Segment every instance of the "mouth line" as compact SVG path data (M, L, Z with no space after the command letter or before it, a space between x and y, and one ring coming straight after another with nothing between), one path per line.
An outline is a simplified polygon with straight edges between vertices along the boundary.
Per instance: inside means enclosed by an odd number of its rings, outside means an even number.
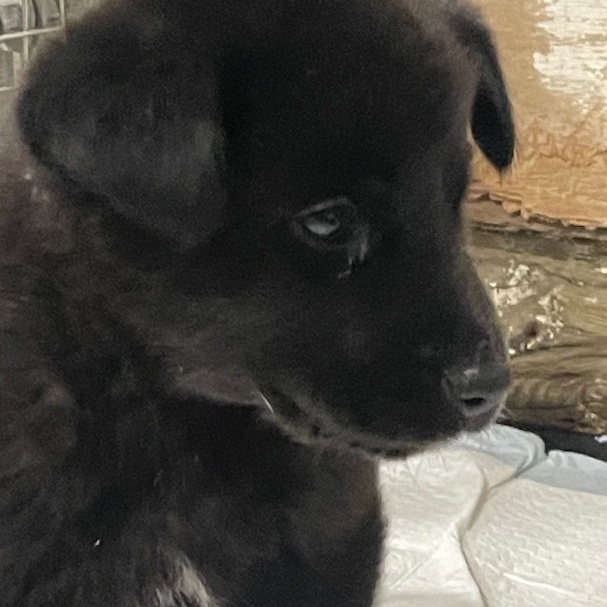
M503 409L503 404L494 406L494 408L487 412L474 417L468 418L465 421L463 429L466 431L477 432L483 429L496 420Z
M338 449L346 449L369 456L389 459L402 458L425 449L453 437L453 433L440 433L431 439L416 439L408 436L397 440L383 438L377 435L364 433L341 425L326 415L320 416L302 405L295 399L282 392L272 388L263 391L263 399L267 404L264 417L270 420L278 420L277 425L287 433L301 443L313 446Z

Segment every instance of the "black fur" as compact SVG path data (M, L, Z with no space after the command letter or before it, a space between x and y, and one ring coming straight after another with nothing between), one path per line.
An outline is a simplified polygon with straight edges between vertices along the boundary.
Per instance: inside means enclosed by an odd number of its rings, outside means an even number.
M512 162L514 136L508 100L490 36L477 13L453 0L391 2L387 0L135 0L98 9L47 50L30 74L17 108L23 139L61 194L44 229L65 238L52 251L31 218L20 227L21 253L2 251L0 430L0 606L9 607L369 607L381 558L382 525L374 455L403 456L472 424L445 387L445 372L485 362L503 368L505 356L490 304L462 246L460 205L468 184L470 127L478 145L499 170ZM336 215L317 213L325 200L342 221L337 236L326 239L309 230L309 221L333 222Z

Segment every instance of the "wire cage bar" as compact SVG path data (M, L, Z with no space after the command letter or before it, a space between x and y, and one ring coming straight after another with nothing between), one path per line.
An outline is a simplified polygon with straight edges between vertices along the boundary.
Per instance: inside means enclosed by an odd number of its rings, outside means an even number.
M13 90L18 86L25 69L36 46L44 36L63 30L66 23L66 0L0 0L0 92Z

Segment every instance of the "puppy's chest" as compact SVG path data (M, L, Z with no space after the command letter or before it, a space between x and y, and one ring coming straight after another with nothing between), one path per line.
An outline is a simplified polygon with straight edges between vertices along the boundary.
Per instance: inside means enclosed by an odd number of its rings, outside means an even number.
M197 568L182 554L172 554L169 558L168 567L169 571L166 579L159 583L155 584L156 588L152 592L151 604L155 607L220 607L220 602L214 597Z

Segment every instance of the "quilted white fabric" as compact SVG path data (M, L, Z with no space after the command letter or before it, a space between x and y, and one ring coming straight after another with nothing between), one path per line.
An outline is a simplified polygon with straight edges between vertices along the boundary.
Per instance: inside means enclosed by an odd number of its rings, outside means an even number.
M382 486L389 527L383 578L377 603L379 607L597 607L607 607L607 464L579 455L558 452L544 453L542 441L536 436L501 426L495 426L480 434L467 436L445 447L399 462L385 463L382 467Z

